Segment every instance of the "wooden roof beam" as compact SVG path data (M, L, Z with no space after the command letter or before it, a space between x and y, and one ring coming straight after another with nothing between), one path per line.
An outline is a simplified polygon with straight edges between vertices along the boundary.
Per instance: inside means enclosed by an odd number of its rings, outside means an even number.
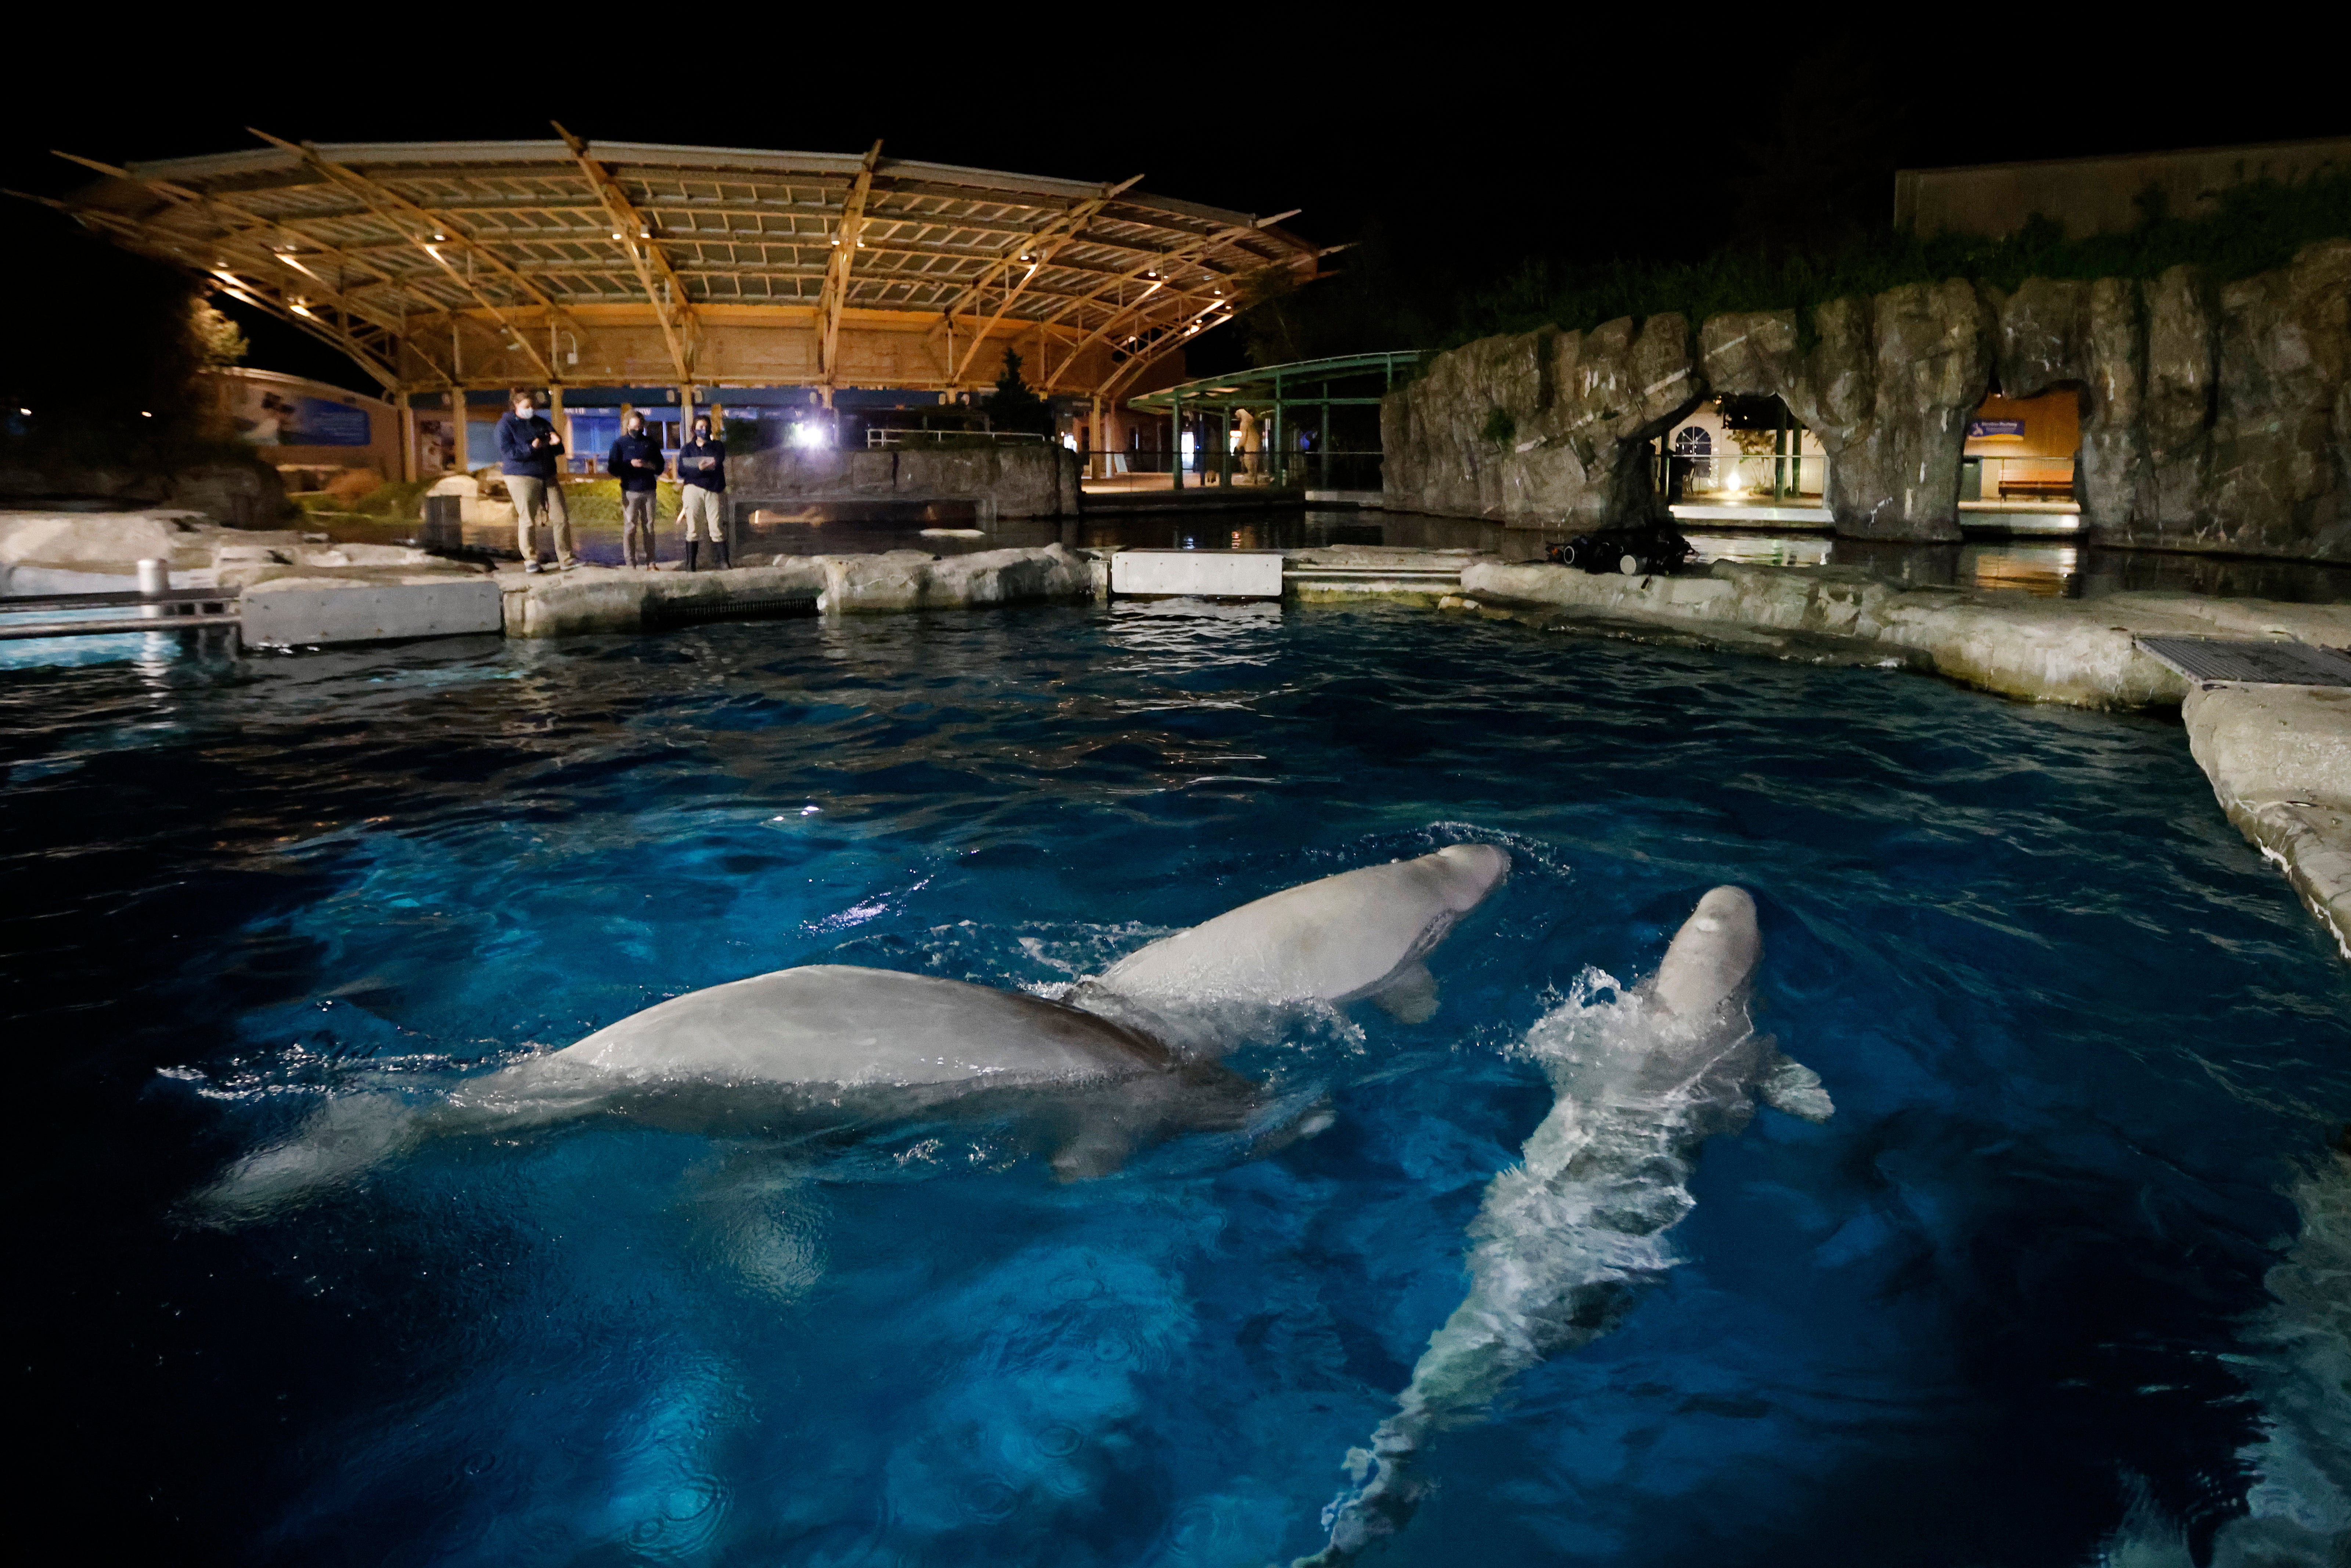
M407 200L366 176L325 159L311 147L295 144L249 127L256 137L297 155L321 173L348 186L397 230L413 221L440 238L430 241L412 233L410 240L519 340L551 386L561 382L551 363L467 275L462 274L441 253L439 246L463 248L483 260L573 331L580 329L555 301L510 267L490 249L432 211Z
M1139 378L1143 371L1182 348L1207 317L1231 302L1219 299L1196 313L1180 330L1171 327L1166 337L1144 353L1134 356L1120 366L1093 391L1092 396L1109 398L1116 395L1114 390L1122 382Z
M685 286L662 250L652 239L653 225L628 199L607 167L590 157L587 144L558 122L550 121L574 157L615 225L612 236L626 255L658 319L681 386L692 383L694 322ZM669 293L666 300L656 287L656 273Z
M830 260L820 299L820 379L828 406L837 379L839 327L846 300L854 257L863 224L863 211L883 143L877 139L866 155L844 201L835 242L836 253Z
M1089 294L1071 302L1075 306L1105 293L1113 284L1138 280L1145 272L1169 268L1196 259L1201 255L1248 236L1297 214L1296 210L1257 220L1248 226L1236 225L1220 231L1158 257L1155 265L1140 266L1104 282ZM1143 298L1113 312L1079 345L1080 349L1108 336L1129 313L1137 313L1150 296L1169 282L1160 277ZM1061 372L1056 372L1040 391L1051 392ZM1064 307L1061 311L1041 319L1053 320L1071 307ZM1075 351L1062 368L1075 362Z

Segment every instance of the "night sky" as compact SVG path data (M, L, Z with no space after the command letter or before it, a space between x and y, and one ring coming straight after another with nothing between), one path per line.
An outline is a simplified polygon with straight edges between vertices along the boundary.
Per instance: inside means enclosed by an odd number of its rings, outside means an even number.
M254 12L175 36L120 13L136 44L5 99L0 186L57 195L84 177L47 148L117 162L245 149L248 123L292 140L545 139L550 115L584 137L857 152L879 136L888 155L1092 180L1144 173L1145 190L1260 214L1303 208L1290 227L1326 245L1374 237L1416 271L1473 287L1536 256L1563 262L1690 257L1735 238L1791 239L1887 221L1894 168L2306 138L2351 131L2339 67L2351 30L2305 8L2285 36L2231 39L2166 32L2149 47L2117 42L2124 21L2070 28L2018 7L1947 11L1936 33L1860 38L1802 12L1706 7L1627 27L1562 9L1538 26L1514 12L1357 9L1171 12L1164 24L1063 24L1058 12L874 11L871 32L826 32L799 10L736 7L680 26L674 15L520 7L371 12L363 27L302 12ZM358 381L330 350L263 322L253 362ZM0 202L16 282L58 231L39 208ZM1208 339L1193 354L1206 370L1225 347ZM100 16L89 47L117 49ZM291 41L254 41L264 20Z

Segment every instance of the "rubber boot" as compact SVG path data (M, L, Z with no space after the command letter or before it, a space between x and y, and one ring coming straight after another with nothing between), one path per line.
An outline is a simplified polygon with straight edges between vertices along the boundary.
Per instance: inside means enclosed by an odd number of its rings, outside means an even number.
M724 538L713 540L713 553L718 570L731 570L731 563L728 544Z
M684 570L689 572L698 571L699 542L697 538L690 536L685 542L685 564Z

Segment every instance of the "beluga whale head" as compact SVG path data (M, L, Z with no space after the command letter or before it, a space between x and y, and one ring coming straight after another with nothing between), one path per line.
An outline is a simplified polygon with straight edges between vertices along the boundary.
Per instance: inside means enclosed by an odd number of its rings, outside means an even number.
M1700 1146L1709 1135L1740 1130L1754 1113L1756 1100L1811 1122L1825 1120L1834 1110L1816 1074L1786 1058L1751 1026L1748 1004L1762 949L1754 899L1741 888L1721 885L1703 894L1649 980L1604 1007L1565 1001L1529 1031L1524 1054L1542 1064L1557 1095L1552 1109L1524 1143L1520 1162L1491 1178L1469 1233L1470 1291L1431 1337L1392 1414L1347 1460L1354 1484L1325 1511L1328 1544L1291 1568L1325 1568L1348 1561L1407 1523L1422 1493L1421 1454L1437 1431L1479 1419L1522 1370L1608 1333L1677 1260L1667 1235L1696 1205L1687 1185Z

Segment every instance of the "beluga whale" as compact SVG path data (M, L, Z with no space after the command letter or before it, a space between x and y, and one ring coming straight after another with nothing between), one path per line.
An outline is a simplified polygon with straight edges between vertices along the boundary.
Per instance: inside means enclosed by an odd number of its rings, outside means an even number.
M1661 1279L1676 1261L1667 1235L1695 1206L1687 1186L1700 1145L1711 1135L1740 1130L1761 1103L1810 1121L1825 1121L1834 1109L1816 1073L1786 1058L1751 1028L1747 999L1762 949L1752 897L1741 888L1711 889L1677 934L1654 977L1609 1006L1567 1002L1536 1023L1525 1044L1553 1081L1555 1103L1522 1146L1520 1162L1490 1180L1470 1230L1469 1291L1428 1342L1395 1410L1346 1461L1353 1485L1324 1511L1329 1543L1291 1568L1322 1568L1345 1562L1406 1525L1425 1488L1418 1461L1435 1432L1480 1419L1518 1375L1551 1355L1580 1347L1615 1327L1646 1285Z
M246 1156L205 1194L201 1207L222 1218L259 1211L358 1175L434 1133L519 1131L605 1113L672 1128L725 1133L832 1130L914 1114L1017 1115L1043 1134L1057 1176L1073 1180L1113 1172L1136 1150L1186 1130L1248 1130L1266 1110L1259 1087L1219 1063L1232 1039L1216 1027L1231 1010L1336 1006L1366 997L1407 1019L1425 1019L1436 1004L1426 955L1507 877L1509 855L1492 845L1465 844L1285 889L1144 947L1058 998L920 975L832 963L797 967L706 988L655 1004L559 1050L465 1082L434 1104L374 1092L332 1097L291 1139ZM1312 1113L1277 1133L1288 1137L1320 1129Z

